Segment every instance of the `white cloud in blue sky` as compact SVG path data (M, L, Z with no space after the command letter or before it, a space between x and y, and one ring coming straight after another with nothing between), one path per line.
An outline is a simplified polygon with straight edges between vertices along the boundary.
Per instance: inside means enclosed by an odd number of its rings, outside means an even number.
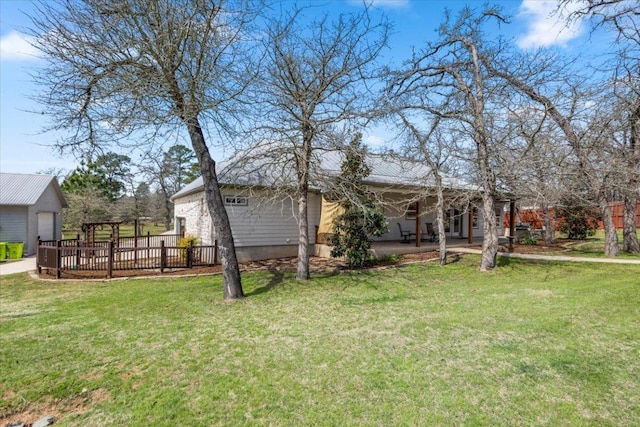
M578 6L579 2L571 3L559 14L555 13L558 7L558 0L523 0L519 10L520 17L527 21L527 32L516 41L520 48L526 49L551 46L556 45L562 47L566 47L568 42L578 37L582 34L583 28L581 20L567 21L566 16Z
M0 37L0 61L22 61L38 59L39 52L31 45L32 37L20 33L14 30Z

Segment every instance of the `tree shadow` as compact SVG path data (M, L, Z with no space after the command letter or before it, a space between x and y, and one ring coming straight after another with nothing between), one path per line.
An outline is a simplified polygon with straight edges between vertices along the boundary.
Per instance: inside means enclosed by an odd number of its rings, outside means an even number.
M263 286L257 288L245 294L245 297L256 296L270 291L278 285L283 284L284 280L285 273L282 271L274 267L269 267L268 270L271 276L268 282Z

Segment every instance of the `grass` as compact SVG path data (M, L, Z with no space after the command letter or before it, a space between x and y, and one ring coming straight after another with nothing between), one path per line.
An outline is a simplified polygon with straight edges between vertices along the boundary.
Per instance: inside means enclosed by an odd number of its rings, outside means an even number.
M589 237L584 240L577 240L567 244L566 247L570 249L571 252L563 253L563 255L586 257L603 257L605 244L604 234L604 230L597 230L594 236ZM622 259L640 259L640 254L628 254L622 250L623 242L622 231L619 229L618 234L619 247L620 251L618 257ZM640 229L638 232L638 237L640 240Z
M0 417L59 415L58 425L240 425L552 425L637 426L640 422L640 265L547 263L501 258L498 270L483 274L477 272L478 256L467 256L443 268L430 264L335 275L317 275L307 283L298 283L290 273L253 273L242 276L247 299L233 304L221 303L221 277L116 281L105 283L34 282L23 275L3 277L0 292L0 409Z

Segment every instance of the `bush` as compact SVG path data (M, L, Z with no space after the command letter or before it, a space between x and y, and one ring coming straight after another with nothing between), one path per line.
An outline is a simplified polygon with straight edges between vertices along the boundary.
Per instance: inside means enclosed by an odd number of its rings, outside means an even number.
M559 228L560 232L567 234L568 239L581 240L586 239L587 236L593 236L595 233L598 227L597 217L594 217L594 211L590 209L580 208L576 208L572 210L563 209L562 222Z
M196 236L186 235L188 236L183 237L178 243L178 247L181 248L180 252L180 256L183 260L186 259L187 255L187 250L190 246L194 246L198 244L198 240Z
M520 242L525 245L537 245L537 239L533 237L526 237L522 239L521 240Z

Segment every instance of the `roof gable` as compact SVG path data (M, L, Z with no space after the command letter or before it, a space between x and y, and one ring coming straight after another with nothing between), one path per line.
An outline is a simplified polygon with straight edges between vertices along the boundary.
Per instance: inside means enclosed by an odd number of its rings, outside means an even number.
M49 175L28 174L6 173L0 173L0 205L27 206L34 205L51 184L60 199L63 207L68 206L60 188L56 177Z

